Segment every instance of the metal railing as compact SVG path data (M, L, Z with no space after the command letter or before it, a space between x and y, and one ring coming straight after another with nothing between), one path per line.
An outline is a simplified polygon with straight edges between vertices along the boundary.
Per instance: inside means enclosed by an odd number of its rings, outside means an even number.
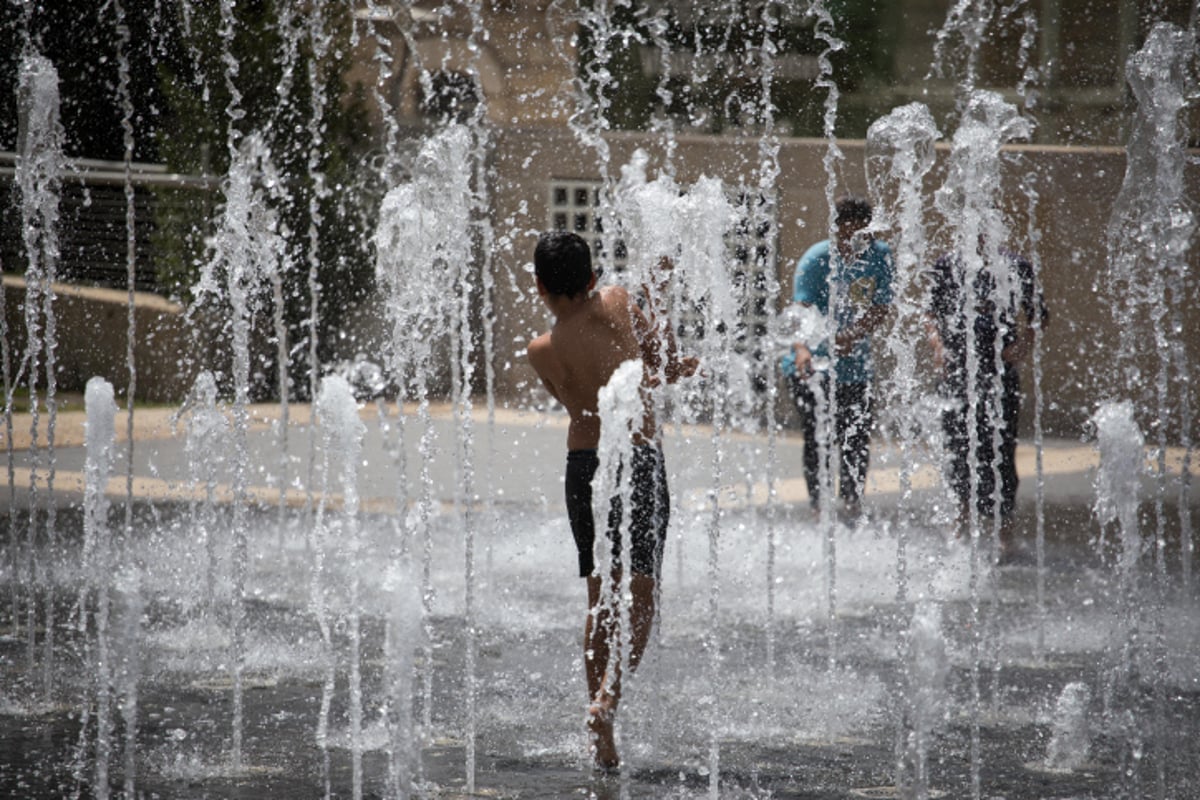
M210 209L219 180L212 176L187 176L169 173L162 164L131 163L127 173L125 163L71 158L62 177L59 211L60 259L56 269L58 279L77 284L125 289L128 282L127 205L125 190L127 180L134 190L135 282L137 290L160 291L159 271L163 258L163 238L155 235L168 217L202 220L209 215L197 213L197 209ZM22 238L22 199L15 183L18 154L0 151L0 264L6 274L23 274L27 262Z

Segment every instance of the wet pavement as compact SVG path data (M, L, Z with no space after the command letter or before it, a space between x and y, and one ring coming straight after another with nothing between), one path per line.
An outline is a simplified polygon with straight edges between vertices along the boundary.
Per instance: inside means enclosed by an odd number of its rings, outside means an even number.
M474 797L709 797L714 766L721 797L842 798L897 796L898 744L926 711L929 796L1001 798L1200 798L1200 634L1195 595L1180 594L1178 474L1146 477L1140 507L1145 530L1161 530L1170 592L1155 602L1127 601L1131 584L1153 600L1157 564L1151 547L1134 572L1121 572L1111 537L1102 541L1090 511L1095 453L1087 444L1052 441L1044 449L1043 516L1038 524L1032 449L1024 442L1018 552L1010 564L996 568L986 535L977 549L949 534L947 502L931 456L877 448L866 520L827 528L810 513L798 473L800 440L785 433L774 442L729 431L718 439L723 473L713 479L714 435L707 426L674 426L665 441L677 508L664 569L660 625L646 662L629 686L618 727L625 766L618 774L597 774L588 767L579 647L583 600L560 499L565 423L560 416L502 410L467 425L444 406L400 419L367 406L368 430L359 478L363 515L351 559L343 541L324 542L311 534L315 509L336 521L338 486L324 505L304 488L309 472L321 486L324 454L307 437L307 407L290 410L287 492L280 511L280 428L276 412L258 407L249 431L250 511L242 769L229 763L232 718L226 561L209 584L202 577L206 540L226 553L231 507L219 504L209 530L200 532L180 420L173 435L169 409L135 414L133 533L124 546L139 575L138 591L114 594L114 628L136 608L137 633L114 644L118 662L137 666L136 741L129 751L118 691L107 773L115 797L130 774L137 796L169 798L352 797L355 783L350 727L352 665L361 674L363 719L360 783L362 797L389 797L386 627L399 617L389 564L401 549L395 514L397 489L419 506L418 465L426 464L435 507L430 525L431 615L413 655L415 718L429 714L418 758L408 764L424 797L467 795L467 734L475 729ZM82 416L57 421L54 495L57 559L47 558L37 593L54 607L54 649L46 667L44 605L34 619L31 651L25 589L6 589L0 623L0 795L32 798L93 797L97 760L94 634L78 631ZM1056 734L1056 704L1071 683L1089 688L1085 752L1070 769L1048 769L1047 752ZM935 601L944 669L915 703L919 672L905 666L912 622L922 601ZM48 500L46 453L17 450L10 532L41 531L45 513L29 526L28 499ZM463 508L472 508L476 604L466 625ZM309 595L314 573L331 594L331 639L324 644ZM120 451L110 488L113 526L122 529L128 451ZM453 444L457 430L472 441L469 476ZM829 533L837 546L834 600L827 579ZM772 498L763 478L767 463L777 464ZM313 549L338 558L315 571ZM1039 526L1045 532L1040 571L1035 545ZM233 461L226 450L211 456L226 471ZM319 722L329 724L325 748L318 745ZM897 492L902 476L914 488L907 497ZM475 661L473 693L464 665Z

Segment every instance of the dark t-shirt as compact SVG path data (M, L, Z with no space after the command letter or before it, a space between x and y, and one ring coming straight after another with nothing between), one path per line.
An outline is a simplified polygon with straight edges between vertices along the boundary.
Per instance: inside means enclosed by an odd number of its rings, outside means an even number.
M929 271L931 283L929 312L934 319L945 350L946 362L945 380L948 389L955 392L967 391L967 350L973 338L978 380L971 383L988 385L1001 369L1011 370L1016 368L999 360L999 351L1016 340L1020 314L1031 324L1039 313L1042 326L1047 322L1048 315L1042 296L1037 290L1032 264L1025 257L1006 251L1001 252L973 266L975 274L970 278L974 289L965 296L961 288L968 282L967 265L957 255L947 254L938 259Z

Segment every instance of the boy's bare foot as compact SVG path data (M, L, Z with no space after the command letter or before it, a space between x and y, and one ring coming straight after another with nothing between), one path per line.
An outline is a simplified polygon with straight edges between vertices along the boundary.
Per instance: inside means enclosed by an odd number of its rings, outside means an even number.
M615 710L612 706L611 697L606 695L589 705L588 712L588 726L591 750L596 766L605 770L613 770L619 767L619 758L614 741L613 720Z

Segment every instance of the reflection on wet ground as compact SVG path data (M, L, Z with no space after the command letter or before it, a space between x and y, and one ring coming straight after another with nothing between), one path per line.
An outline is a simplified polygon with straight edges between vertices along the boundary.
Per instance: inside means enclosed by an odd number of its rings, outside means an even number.
M914 602L935 601L946 670L923 698L933 707L926 754L930 796L969 797L977 780L982 797L1044 798L1200 797L1200 627L1193 598L1172 595L1153 603L1154 551L1142 560L1141 603L1122 602L1123 585L1086 506L1048 506L1043 574L1037 571L1032 507L1021 508L1022 547L1012 564L993 570L985 537L972 571L971 545L927 520L901 525L884 510L856 528L837 528L836 621L830 625L822 529L804 510L734 510L723 516L716 624L712 624L706 517L681 514L668 548L658 635L622 706L618 733L625 764L619 774L598 775L588 768L579 646L584 593L564 567L572 558L563 520L553 514L507 511L479 534L475 796L522 797L709 797L711 768L718 766L721 797L838 798L899 796L895 787L902 730L911 730L910 675L901 668ZM310 543L297 513L278 531L274 512L255 516L249 579L243 767L235 775L228 761L231 721L228 631L197 570L202 548L186 507L139 508L140 533L128 552L141 569L143 614L136 644L116 648L137 671L136 790L140 796L170 798L323 797L352 796L346 609L333 609L334 688L329 711L329 748L317 746L325 654L308 596ZM0 642L0 792L13 798L92 797L96 709L88 692L91 654L76 627L76 592L68 558L48 572L57 576L52 700L45 701L42 669L29 669L28 628L6 628ZM431 722L416 769L425 796L456 797L467 791L463 734L467 727L461 533L451 513L434 520L432 648L416 648L415 670L432 678ZM388 736L382 719L386 596L378 556L396 545L390 518L366 521L367 554L357 563L331 564L321 578L337 592L353 573L362 581L363 796L386 796ZM1076 682L1089 688L1082 756L1070 770L1045 766L1060 695ZM116 711L110 774L114 794L123 787L124 720ZM767 623L766 539L776 537L773 625ZM896 543L902 531L907 541L906 605L897 604ZM77 544L78 513L64 508L59 518L64 553ZM1165 537L1178 536L1177 514L1167 506ZM1178 586L1178 564L1163 565ZM20 592L5 605L23 608Z

